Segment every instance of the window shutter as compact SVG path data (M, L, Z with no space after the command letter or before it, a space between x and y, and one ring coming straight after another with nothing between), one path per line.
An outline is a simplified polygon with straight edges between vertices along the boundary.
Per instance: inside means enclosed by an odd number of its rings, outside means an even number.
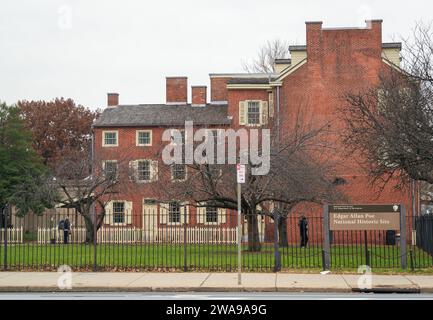
M104 223L106 224L113 225L113 216L112 205L113 207L112 201L108 201L105 206L105 212Z
M130 201L125 201L125 221L127 225L133 224L132 223L132 214L133 216L132 207L132 202Z
M271 119L274 115L274 94L275 93L271 92L269 94L269 117L271 117Z
M167 224L168 219L168 215L169 205L168 203L161 203L159 207L160 207L160 223L163 224Z
M218 208L218 224L222 224L226 223L226 209L224 208Z
M151 180L153 181L157 181L158 179L158 161L156 160L151 162Z
M130 171L129 177L131 181L137 181L138 175L137 168L138 170L138 161L130 161L129 164L129 173Z
M261 104L261 109L260 107L261 112L260 114L261 118L260 120L260 124L267 124L268 122L268 102L266 101L262 101Z
M205 223L206 215L206 207L197 207L196 209L197 219L197 223L201 224ZM203 205L203 203L199 203L198 205Z
M245 125L246 123L246 106L247 102L245 101L240 101L239 104L239 124L241 125Z
M181 224L188 224L189 220L189 206L187 204L183 203L180 208L181 220L180 218Z

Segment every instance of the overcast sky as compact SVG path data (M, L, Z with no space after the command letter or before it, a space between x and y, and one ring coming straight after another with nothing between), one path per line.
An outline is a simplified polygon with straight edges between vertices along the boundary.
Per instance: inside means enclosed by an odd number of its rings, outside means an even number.
M165 1L161 0L151 1L128 0L118 1L74 0L67 1L45 0L1 0L0 8L0 100L11 104L21 99L52 99L56 97L70 97L80 104L93 108L106 106L106 92L119 92L121 104L134 103L161 103L165 101L165 76L188 75L190 85L209 84L208 73L242 72L242 62L255 56L257 50L264 41L277 38L288 40L292 44L305 44L305 21L318 20L323 21L323 27L363 27L365 19L383 19L383 42L391 41L400 36L408 36L417 20L428 21L432 19L433 6L429 0L393 1L351 1L225 0L211 1L197 0Z

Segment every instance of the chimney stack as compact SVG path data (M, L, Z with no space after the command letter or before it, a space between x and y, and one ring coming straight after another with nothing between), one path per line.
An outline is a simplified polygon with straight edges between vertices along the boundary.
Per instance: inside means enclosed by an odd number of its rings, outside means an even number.
M119 104L119 94L117 93L107 93L107 106L109 107L118 106Z
M191 87L192 91L192 105L195 106L205 106L207 101L207 87L205 86L193 86Z
M166 77L166 103L169 104L187 104L187 77Z

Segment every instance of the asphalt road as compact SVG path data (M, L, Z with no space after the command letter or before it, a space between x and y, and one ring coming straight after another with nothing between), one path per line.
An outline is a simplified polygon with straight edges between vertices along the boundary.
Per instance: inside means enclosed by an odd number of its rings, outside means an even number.
M285 293L217 293L154 293L116 293L111 293L0 293L0 300L100 300L433 300L433 293L423 294L385 294L363 293Z

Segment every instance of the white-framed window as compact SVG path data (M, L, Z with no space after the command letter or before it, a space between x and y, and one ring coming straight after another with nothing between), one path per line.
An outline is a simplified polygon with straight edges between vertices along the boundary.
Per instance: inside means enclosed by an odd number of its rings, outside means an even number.
M113 147L118 146L118 132L117 130L115 131L103 131L103 146L106 147Z
M105 204L105 210L104 223L114 226L123 226L132 224L132 201L120 200L111 200Z
M112 203L113 207L113 223L116 224L124 224L126 219L125 218L126 214L125 213L125 202L121 201L116 201Z
M161 224L172 225L179 225L183 224L188 223L189 219L189 207L187 202L183 202L176 200L166 203L160 203L159 214L160 212L159 220Z
M137 182L149 182L156 181L158 177L158 161L154 160L146 159L139 159L130 162L130 168L131 174L130 172L131 179Z
M247 123L250 124L254 125L256 124L260 124L260 102L258 101L248 101L247 104Z
M206 223L218 223L218 208L214 207L206 207L205 210L206 215L205 219Z
M151 162L148 160L141 160L137 161L137 179L140 181L150 181L151 179Z
M254 100L239 101L239 124L242 125L253 126L257 126L266 125L268 122L269 110L268 105L268 101Z
M116 160L106 160L102 162L102 167L104 176L111 179L117 179L118 168L118 164Z
M215 225L222 224L226 223L227 219L227 210L224 208L219 208L211 206L207 207L205 203L198 203L198 206L196 211L197 217L197 223L201 224L210 225Z
M171 167L171 177L173 181L181 181L186 180L187 169L185 164L172 164Z
M169 205L168 222L176 224L181 222L181 206L179 202L170 202Z
M152 144L152 130L137 130L136 133L136 145L139 146L151 146Z

